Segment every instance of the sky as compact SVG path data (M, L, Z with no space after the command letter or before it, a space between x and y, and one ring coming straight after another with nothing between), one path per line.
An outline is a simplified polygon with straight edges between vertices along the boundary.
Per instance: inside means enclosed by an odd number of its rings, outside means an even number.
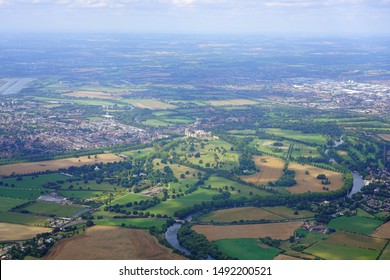
M212 34L247 33L280 34L335 34L390 35L390 0L215 0L0 0L0 32L106 32L173 33L208 33Z

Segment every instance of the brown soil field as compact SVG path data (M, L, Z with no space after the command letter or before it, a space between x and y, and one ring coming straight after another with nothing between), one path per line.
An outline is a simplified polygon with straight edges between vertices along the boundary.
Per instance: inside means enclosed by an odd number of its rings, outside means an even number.
M376 229L374 231L371 235L374 237L389 239L390 239L390 221L382 225Z
M221 239L242 238L255 238L266 237L268 236L274 239L286 240L293 234L296 229L300 227L304 223L301 221L292 221L290 222L263 224L240 225L228 226L221 226L201 225L197 225L193 226L193 230L197 232L206 236L208 240L212 241Z
M77 158L69 158L54 160L35 162L15 164L0 166L0 175L8 176L14 174L28 174L36 172L43 172L47 170L53 171L57 170L61 168L67 168L73 166L91 165L98 163L105 163L117 161L123 161L122 158L113 154L99 154L96 159L92 154L89 159L88 156L85 156Z
M275 260L302 260L302 259L295 257L287 255L281 254L280 254L273 259Z
M251 100L243 99L233 99L229 100L218 100L210 101L206 102L213 106L236 106L253 105L258 103L256 102Z
M339 173L308 165L304 165L297 163L290 163L288 168L294 170L296 173L295 178L297 185L287 188L290 193L296 194L308 192L327 192L322 188L324 187L328 188L330 192L331 191L337 190L343 187L342 175ZM326 185L321 184L321 181L316 178L320 174L325 174L332 184ZM309 173L307 176L305 173L307 170Z
M246 182L251 183L258 185L266 184L270 182L278 180L281 177L285 162L281 159L275 157L267 156L254 156L253 159L257 168L261 171L252 175L239 177Z
M122 101L125 101L138 108L144 108L153 110L164 109L172 109L176 108L176 106L163 102L157 100L149 99L126 99Z
M160 245L154 237L144 230L127 229L123 228L106 226L95 226L87 229L85 234L58 242L49 252L44 258L48 260L174 260L185 259L182 256L175 254L171 250Z
M261 208L251 207L239 207L241 208L236 208L220 210L213 212L202 220L208 222L212 220L215 222L230 222L242 220L262 220L260 219L269 220L281 220L285 219L285 218L265 210Z
M113 94L101 92L89 91L79 91L75 92L62 94L64 96L74 97L81 98L104 99L118 100L122 97L118 94Z
M41 227L29 226L14 224L4 223L0 223L0 241L22 240L26 240L34 237L38 234L52 231L52 229L48 228Z
M337 151L338 154L342 156L347 156L348 154L348 152L346 151Z
M375 250L380 250L385 246L387 241L379 238L375 238L362 235L344 232L337 232L330 235L326 242L330 243L335 244L353 247L357 247L370 249Z
M382 139L386 141L389 141L390 143L390 134L378 134L378 136Z

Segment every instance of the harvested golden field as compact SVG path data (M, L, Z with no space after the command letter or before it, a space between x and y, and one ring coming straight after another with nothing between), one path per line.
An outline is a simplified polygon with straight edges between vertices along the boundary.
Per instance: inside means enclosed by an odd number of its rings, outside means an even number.
M378 134L378 136L382 139L386 141L390 141L390 134Z
M172 109L176 108L176 106L163 102L157 100L151 99L123 99L122 101L130 104L138 108L142 108L154 110Z
M245 99L233 99L229 100L218 100L210 101L206 102L213 106L236 106L253 105L258 103L256 102L251 100Z
M325 192L328 190L324 190L323 187L327 188L331 191L337 190L343 187L342 175L339 173L308 165L303 165L298 163L290 163L288 168L293 170L296 172L295 179L298 184L294 186L287 189L291 193L296 194L308 192ZM321 184L321 181L316 178L320 174L325 174L329 179L332 184L326 185ZM308 174L305 173L308 172Z
M382 225L376 229L374 231L371 235L374 237L389 239L390 239L390 221Z
M53 230L49 228L30 226L20 225L18 224L0 223L0 241L24 240L26 240L34 237L38 234L39 234L52 231Z
M104 99L117 100L118 100L122 97L118 94L112 94L103 92L87 91L79 91L75 92L62 94L64 96L74 97L81 98Z
M258 185L261 185L278 180L281 177L285 162L282 159L270 156L254 156L253 159L257 168L261 171L252 175L244 176L239 177L246 182L251 183Z
M286 218L275 214L261 208L251 207L239 207L241 208L236 208L220 210L211 213L206 217L201 220L205 222L209 222L212 220L215 222L230 222L244 220L282 220Z
M133 259L142 260L173 260L184 259L182 256L175 254L171 250L160 245L154 237L144 230L127 229L118 227L104 226L96 226L88 228L85 234L58 242L44 259L53 260L129 260Z
M77 158L69 158L54 160L35 162L15 164L0 166L0 175L8 176L14 174L28 174L36 172L43 172L47 170L53 171L57 170L61 168L67 168L73 166L91 165L98 163L105 163L117 161L123 161L122 158L113 154L101 154L97 155L91 155L89 159L88 156L85 156Z
M295 257L287 255L281 254L280 254L273 259L275 260L302 260L302 259Z
M293 234L296 229L300 227L304 223L301 221L291 221L289 222L277 223L261 224L239 225L220 226L204 225L197 225L193 226L193 230L197 232L206 236L209 241L224 239L241 238L251 238L270 237L274 239L278 239L285 240L289 238Z

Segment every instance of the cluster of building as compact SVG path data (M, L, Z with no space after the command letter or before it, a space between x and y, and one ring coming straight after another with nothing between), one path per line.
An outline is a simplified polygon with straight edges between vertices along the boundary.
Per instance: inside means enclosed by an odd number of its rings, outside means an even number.
M348 109L353 111L376 115L386 115L390 106L390 83L383 82L373 83L360 83L350 80L346 81L318 81L302 82L298 84L283 83L272 86L272 90L276 92L284 92L291 93L287 96L271 95L270 99L280 102L298 105L301 106L322 109Z

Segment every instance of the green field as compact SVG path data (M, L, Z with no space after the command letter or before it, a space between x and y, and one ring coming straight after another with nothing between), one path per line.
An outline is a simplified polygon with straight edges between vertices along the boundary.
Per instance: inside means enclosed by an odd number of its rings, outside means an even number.
M0 197L0 212L8 211L9 210L16 206L21 205L27 202L28 202L28 200L18 199L16 198ZM1 212L0 214L1 216Z
M160 229L165 225L166 221L161 219L141 219L136 218L132 219L112 219L96 220L93 222L97 225L110 226L122 226L123 223L126 226L137 228L147 229L153 227L153 226Z
M188 195L179 198L173 199L169 199L147 210L151 213L156 214L166 215L169 217L173 217L175 211L179 210L183 208L189 207L195 204L199 204L205 201L211 201L213 196L218 194L218 192L211 190L202 189L198 189L198 190Z
M383 251L379 259L382 260L390 260L390 240L387 244L387 245Z
M52 182L63 181L70 179L70 177L56 173L52 173L54 174L46 174L35 176L25 176L21 177L20 176L21 180L17 180L17 178L9 178L1 180L4 184L8 184L10 187L13 183L15 187L16 188L29 189L42 189L44 184L48 182Z
M61 205L53 203L43 202L37 202L24 208L24 210L27 210L33 213L47 215L53 215L61 217L69 217L77 213L86 207L81 206L71 205Z
M0 196L14 198L25 199L30 200L34 200L38 198L38 197L42 195L41 190L35 189L29 190L13 188L0 188Z
M315 255L323 259L330 260L375 260L379 254L378 251L362 248L352 247L335 244L325 243L326 242L321 242L315 244L304 251L305 252L310 254Z
M239 238L235 239L224 239L215 241L221 251L234 258L241 260L271 260L275 258L280 252L278 249L271 247L265 245L255 239L245 238Z
M123 205L130 202L132 203L136 201L144 200L148 200L152 198L138 193L128 193L123 196L119 197L119 198L112 201L111 204L118 204Z
M332 220L329 222L328 227L333 229L351 232L361 234L369 235L372 231L383 223L382 221L366 217L357 216L354 216L350 217L339 217Z
M30 214L25 214L10 212L3 212L1 213L0 214L0 222L29 225L36 226L44 226L48 223L47 218L47 217L38 216Z
M209 186L210 185L212 189L220 189L218 188L226 189L226 185L227 186L229 191L232 195L233 198L238 197L248 196L253 195L266 196L271 195L270 193L263 190L255 189L257 188L247 186L221 177L212 176L206 181L205 182L205 186ZM233 192L231 188L232 187L234 188Z
M151 148L146 148L138 150L132 150L120 153L128 156L129 156L135 159L136 159L149 156L151 153L155 152L155 150L152 146Z
M273 135L278 136L284 137L290 139L297 140L318 145L324 145L326 144L326 140L322 135L318 134L303 133L299 131L293 130L285 130L274 128L270 129L266 129L266 132Z
M61 195L67 198L76 199L88 199L95 198L99 195L103 193L102 192L96 191L80 191L66 190L62 190L58 193Z
M305 210L298 210L298 214L294 214L295 210L287 207L281 206L276 206L274 207L266 207L262 208L270 212L288 219L289 219L310 218L315 216L315 213Z

